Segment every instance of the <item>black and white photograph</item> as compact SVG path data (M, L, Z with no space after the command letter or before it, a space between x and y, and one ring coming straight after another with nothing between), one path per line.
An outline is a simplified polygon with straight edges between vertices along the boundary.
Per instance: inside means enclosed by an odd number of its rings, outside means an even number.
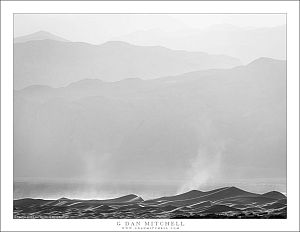
M299 154L289 147L289 138L297 139L298 134L290 134L291 118L289 111L291 94L288 87L297 73L292 71L292 62L298 61L288 52L289 24L292 20L286 10L278 11L237 12L204 11L160 11L126 10L113 10L103 3L104 8L92 11L64 11L69 4L65 3L61 9L44 11L32 8L18 8L10 15L12 24L6 27L10 32L12 76L5 76L10 82L12 128L8 135L12 139L10 156L12 165L6 183L10 183L10 199L0 199L10 205L12 211L5 211L6 217L20 229L23 223L36 225L54 222L75 224L84 221L98 222L99 230L106 228L101 222L112 223L114 230L144 231L185 230L193 223L222 223L258 223L262 222L278 224L294 217L296 187L290 179L291 162L298 165ZM5 155L1 149L1 160ZM293 126L298 130L298 123Z
M14 14L14 218L81 218L124 219L243 218L287 218L286 170L286 14L191 14Z

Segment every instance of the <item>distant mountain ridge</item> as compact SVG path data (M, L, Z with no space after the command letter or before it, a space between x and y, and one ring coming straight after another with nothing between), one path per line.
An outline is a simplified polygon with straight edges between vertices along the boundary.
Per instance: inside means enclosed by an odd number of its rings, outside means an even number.
M16 93L21 93L27 95L41 94L40 97L43 95L48 95L48 97L58 94L58 96L63 97L65 92L73 93L79 97L78 92L74 93L79 90L83 96L93 96L99 94L101 90L112 89L118 89L127 86L138 88L143 88L143 86L149 85L155 87L159 83L177 83L189 81L201 81L201 78L206 78L210 76L224 75L225 73L229 74L233 72L237 72L243 69L247 70L261 68L280 66L284 66L287 61L281 60L277 60L270 58L265 57L261 57L253 61L246 65L239 66L229 69L215 69L203 70L185 73L180 75L168 76L155 79L151 80L143 80L139 78L128 78L118 81L111 82L98 79L84 79L70 83L70 84L64 87L58 88L54 88L47 85L31 85L22 89L16 91Z
M94 45L78 42L63 42L56 39L45 39L43 40L29 40L26 42L18 42L14 43L14 89L20 89L32 85L47 85L55 87L61 87L83 79L98 79L106 81L115 81L130 78L151 79L169 75L176 75L192 71L215 68L230 68L242 64L238 59L224 55L212 55L202 52L189 52L181 50L173 50L159 46L138 46L120 41L112 41L99 45Z
M151 178L167 180L171 178L193 180L194 175L189 174L191 162L195 159L208 160L207 164L201 162L193 172L197 173L210 172L215 166L214 159L219 159L216 144L227 142L219 157L223 159L219 166L220 176L246 178L248 173L257 178L270 178L276 175L280 178L285 178L286 146L286 62L263 58L246 65L229 69L205 70L150 80L128 79L115 82L107 82L99 80L82 80L61 88L53 88L45 86L33 86L14 92L14 121L15 125L14 150L16 177L27 177L54 178L60 173L65 173L65 178L86 177L81 165L92 165L94 178L103 178L104 173L125 182L132 180L147 181L151 172ZM199 149L202 145L209 151L199 154ZM157 159L162 164L157 166ZM231 172L223 171L230 168ZM233 160L237 165L232 166ZM40 165L31 165L37 162ZM239 165L244 167L241 171ZM132 169L125 168L134 166Z
M114 38L114 39L136 44L141 45L156 45L167 46L173 49L181 49L189 51L203 51L212 54L218 53L225 54L241 59L245 63L262 56L271 57L275 59L286 59L286 25L282 25L273 27L252 28L246 27L239 27L228 24L220 24L201 29L194 29L182 31L170 32L162 30L148 30L138 31L125 35Z
M14 43L22 43L30 41L43 40L51 40L65 42L70 42L70 41L59 36L53 34L46 31L37 31L37 32L27 35L14 38Z

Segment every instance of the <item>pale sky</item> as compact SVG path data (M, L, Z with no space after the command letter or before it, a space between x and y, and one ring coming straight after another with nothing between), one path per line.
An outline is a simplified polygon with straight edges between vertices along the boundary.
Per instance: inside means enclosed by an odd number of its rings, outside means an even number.
M217 24L228 24L240 27L272 27L286 24L286 14L145 14L58 14L15 14L14 23L14 32L16 37L33 33L42 30L58 35L72 41L78 41L98 44L112 39L112 38L121 36L141 30L161 29L168 31L179 31L187 29L202 29Z

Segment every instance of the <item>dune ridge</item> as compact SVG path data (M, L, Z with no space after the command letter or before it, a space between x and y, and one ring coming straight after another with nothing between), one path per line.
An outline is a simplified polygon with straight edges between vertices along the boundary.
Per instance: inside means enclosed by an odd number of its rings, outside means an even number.
M136 218L231 218L286 218L286 197L279 192L273 191L262 194L253 193L234 187L226 187L204 192L197 190L192 190L181 194L153 199L145 200L142 197L132 194L110 199L83 200L77 199L70 199L63 197L56 200L48 200L27 198L14 200L14 218L96 218Z

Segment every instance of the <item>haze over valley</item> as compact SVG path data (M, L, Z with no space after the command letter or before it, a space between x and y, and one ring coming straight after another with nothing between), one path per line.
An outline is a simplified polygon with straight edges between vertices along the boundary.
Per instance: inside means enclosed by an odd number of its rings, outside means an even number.
M138 15L27 15L19 14L15 16L14 63L14 218L20 218L34 215L40 217L57 216L67 218L277 218L286 218L286 93L286 24L284 15Z
M142 182L174 183L176 187L173 191L180 191L196 188L210 181L232 179L242 179L277 178L285 179L285 138L286 134L285 121L286 102L285 79L286 68L285 61L261 58L247 65L229 69L220 69L200 71L151 80L142 80L134 77L115 82L106 82L95 79L87 79L72 83L65 87L55 88L35 84L14 93L15 150L15 178L76 179L92 182L119 182L123 183ZM282 184L278 186L282 191Z
M100 45L93 45L85 43L49 39L47 38L53 38L44 32L38 32L38 34L46 35L45 39L37 39L24 42L18 42L14 44L14 64L17 68L14 73L14 88L18 89L37 84L58 87L64 86L76 81L88 78L99 79L105 81L115 81L130 78L152 79L169 75L174 75L192 71L216 68L229 68L242 64L239 60L233 57L222 55L211 55L201 52L188 52L180 50L172 50L159 46L138 46L120 41L110 41Z

